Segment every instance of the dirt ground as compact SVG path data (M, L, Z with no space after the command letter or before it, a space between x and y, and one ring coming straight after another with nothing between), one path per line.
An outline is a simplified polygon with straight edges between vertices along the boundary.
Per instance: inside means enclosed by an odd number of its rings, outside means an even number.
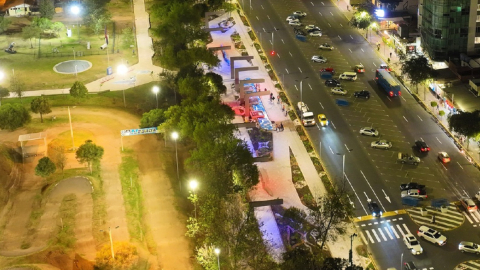
M164 269L192 269L191 258L191 248L185 236L185 220L175 208L174 193L170 185L170 181L166 176L161 158L162 143L156 140L154 136L133 136L124 138L125 147L133 149L138 156L141 174L140 180L144 191L145 205L148 215L146 220L152 231L153 238L157 245L157 262L152 262L152 265L160 266ZM72 111L72 122L75 137L75 128L83 128L91 130L95 136L92 140L97 144L105 148L105 152L101 164L107 207L107 223L104 227L120 227L112 231L113 241L128 241L129 239L118 168L121 162L120 147L120 130L125 129L138 128L139 118L128 113L111 109L101 109L76 107ZM23 180L18 188L18 192L12 198L6 211L0 216L0 220L6 220L5 227L0 242L0 255L7 256L26 255L20 247L27 234L26 224L29 218L34 197L41 185L41 178L34 175L34 168L39 158L28 158L32 160L23 166ZM84 193L78 200L82 202L77 211L75 232L77 239L76 252L90 260L94 260L96 244L92 235L91 209L93 204ZM45 216L41 218L41 228L54 228L57 224L55 206L48 205ZM36 252L52 237L51 233L45 233L39 228L40 233L36 235L29 252ZM16 142L20 134L26 134L25 130L20 129L13 132L0 131L0 143L7 142ZM58 134L70 129L65 123L46 130L49 142ZM53 108L52 114L60 116L67 114L66 108ZM67 166L78 167L77 161L69 157ZM33 121L38 121L35 114Z

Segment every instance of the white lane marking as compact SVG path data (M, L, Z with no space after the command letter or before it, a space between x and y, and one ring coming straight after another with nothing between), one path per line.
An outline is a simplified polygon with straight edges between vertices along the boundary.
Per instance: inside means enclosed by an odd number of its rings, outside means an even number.
M312 91L313 89L309 83L308 84L309 87Z
M267 15L268 19L270 19L269 15Z
M330 26L328 27L331 27L331 24L330 23L326 23Z
M339 39L342 40L342 39L338 34Z
M376 65L373 61L373 64L376 68Z
M402 224L404 228L406 231L407 232L411 234L411 233L407 226L405 225L407 224Z
M334 154L334 153L330 146L329 147L329 148L332 154Z
M361 51L364 52L363 48L361 48Z
M323 110L324 108L321 102L319 102L319 103L322 108Z
M444 162L439 163L442 165L445 170L447 170L447 169L443 163Z
M290 53L292 52L289 52L290 56L292 57L294 56Z
M381 241L377 234L375 230L372 230L372 234L373 233L375 237L378 242L382 242Z
M289 74L288 68L287 70L285 67L286 72Z
M389 101L393 101L388 97L387 95L387 99L389 99Z
M334 16L332 12L329 13L333 16Z
M340 22L340 26L343 27L343 26Z
M256 16L257 20L259 20L258 16Z
M277 53L278 58L281 58L279 54Z
M406 102L405 98L402 96L400 97Z
M374 190L367 179L362 170L360 170L361 173L369 186L377 199L378 203L380 203L380 204L384 210L385 211L386 211L385 208L378 197Z
M423 121L421 117L418 115L416 116L421 120L419 121Z
M350 50L352 49L347 49L352 53L354 53Z
M476 213L475 211L473 216L477 218L473 218L477 221L477 223L480 218L480 213L478 211L477 209Z
M301 73L303 73L301 69L300 68L299 66L298 68Z
M284 45L285 43L283 39L282 38L281 40Z
M366 231L368 237L371 243L375 243L372 237L369 232L370 231Z
M298 85L294 85L297 91L299 90L297 86Z
M463 168L460 164L460 163L457 162L457 163L461 168L463 171Z
M346 150L350 152L351 151L345 143L344 145L346 148Z
M321 1L322 5L326 5L322 2Z
M473 214L471 214L471 216L475 221L477 224L479 221L479 219L474 215L479 213L477 212L473 212Z
M393 236L392 236L388 227L383 227L388 236L389 236L390 240L393 240Z
M261 5L262 9L264 9L263 5Z
M322 16L323 16L321 12L318 13Z
M409 122L408 121L404 115L403 117L405 120L405 121Z
M359 197L354 188L349 179L346 175L345 173L345 178L348 182L350 186L357 198L360 204L364 210L367 215L368 215L368 213L365 208L363 204L361 202ZM330 147L329 145L329 147L331 151L333 155L334 153Z
M403 238L405 236L405 234L401 228L400 225L397 224L396 226L398 230L399 230L402 235Z
M350 35L351 39L353 39L352 35Z
M309 2L313 5L311 6L314 6L314 3L313 2Z
M333 122L331 122L332 126L336 129L336 127Z
M377 228L377 229L381 235L384 241L387 241L387 239L384 234L382 230L380 229L382 228Z
M461 213L467 218L467 219L472 225L473 223L473 222L468 215L464 212Z
M360 232L360 235L362 239L364 242L364 243L368 243L363 233L364 232Z
M398 240L400 238L398 234L394 228L393 226L389 226L391 230L392 230Z
M443 143L437 138L439 137L436 137L437 141L441 144Z

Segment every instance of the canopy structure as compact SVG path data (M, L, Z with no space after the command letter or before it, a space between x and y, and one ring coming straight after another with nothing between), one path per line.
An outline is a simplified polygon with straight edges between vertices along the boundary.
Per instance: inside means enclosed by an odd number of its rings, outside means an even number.
M22 156L23 158L28 157L28 153L25 153L24 150L24 142L32 141L35 140L39 140L43 139L45 148L44 153L46 156L47 154L47 149L46 138L47 136L45 132L41 132L39 133L35 133L20 135L18 141L20 142L22 151ZM27 156L24 155L27 154Z

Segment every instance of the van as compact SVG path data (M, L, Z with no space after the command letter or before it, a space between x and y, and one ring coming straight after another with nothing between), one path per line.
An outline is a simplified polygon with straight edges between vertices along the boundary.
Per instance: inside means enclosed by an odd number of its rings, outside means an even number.
M340 75L339 79L344 80L348 80L355 81L357 78L357 74L354 72L344 72L344 73Z

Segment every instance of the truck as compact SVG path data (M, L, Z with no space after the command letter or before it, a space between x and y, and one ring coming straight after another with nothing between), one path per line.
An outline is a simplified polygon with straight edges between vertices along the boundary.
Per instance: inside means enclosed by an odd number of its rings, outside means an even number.
M315 118L313 113L309 111L309 109L307 105L303 102L298 102L297 106L298 106L299 115L300 115L302 123L305 126L314 126L315 124Z
M415 156L404 153L399 152L398 154L398 158L397 160L403 164L405 163L409 164L418 165L420 162L420 158L419 158Z
M401 88L399 83L387 70L383 69L377 69L376 72L375 80L376 82L379 86L381 88L391 97L401 96Z

